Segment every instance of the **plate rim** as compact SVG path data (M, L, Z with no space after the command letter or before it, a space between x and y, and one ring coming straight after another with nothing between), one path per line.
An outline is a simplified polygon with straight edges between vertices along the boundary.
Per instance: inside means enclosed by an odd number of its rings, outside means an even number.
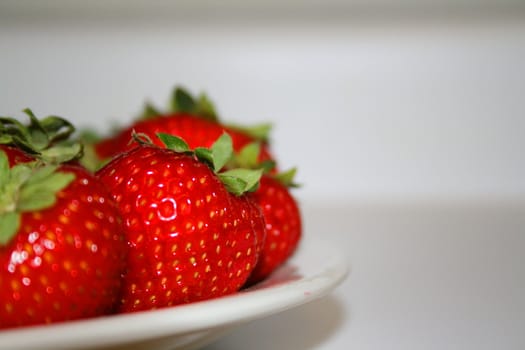
M301 263L297 263L298 258L306 256L313 251L322 255L319 259L326 258L323 265L316 271L294 280L267 286L263 283L239 292L218 298L167 308L124 314L119 314L65 322L49 325L40 325L0 331L0 349L26 348L31 349L46 347L60 348L60 346L74 347L74 340L78 341L78 346L85 348L86 346L99 347L131 344L137 341L146 341L160 337L181 336L204 331L228 327L258 319L296 307L324 296L344 281L350 272L349 265L335 247L320 240L310 237L303 240L296 254L273 275L278 275L280 271L295 264L301 269ZM220 318L210 317L202 318L203 310L208 313L219 313L225 316ZM146 335L143 326L153 322L157 326L153 329L146 327L149 331ZM223 312L234 304L241 312ZM124 334L126 339L122 341Z

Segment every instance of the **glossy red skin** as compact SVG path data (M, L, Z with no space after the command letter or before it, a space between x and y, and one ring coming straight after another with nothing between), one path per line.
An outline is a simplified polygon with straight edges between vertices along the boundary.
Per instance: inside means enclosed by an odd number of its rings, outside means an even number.
M130 251L121 311L128 312L158 308L217 297L235 292L245 283L257 260L256 250L257 236L253 229L250 216L242 215L238 208L244 207L243 200L228 193L209 167L190 156L154 146L142 145L119 155L97 172L97 176L106 184L123 214Z
M258 262L248 281L249 285L256 283L268 277L274 270L285 262L293 254L297 247L302 235L302 223L300 211L297 202L290 192L289 189L277 180L265 174L261 179L259 188L253 195L254 200L261 208L264 218L266 226L266 239Z
M259 205L253 197L251 192L244 196L240 197L244 199L245 203L245 207L249 212L248 214L251 220L252 228L256 235L257 239L256 249L256 253L258 258L257 263L261 257L265 245L267 234L266 223L264 217L263 212Z
M135 147L136 143L132 142L132 131L148 135L157 146L164 147L164 145L156 135L160 132L178 136L184 139L192 149L199 147L205 147L209 148L217 138L225 132L229 133L232 138L234 150L238 151L248 144L254 142L254 139L245 134L222 125L216 122L204 119L200 117L187 114L182 114L165 115L142 120L136 122L132 125L120 131L114 136L107 139L95 145L95 150L98 156L102 159L111 158L117 154ZM273 160L267 145L262 145L259 161Z
M22 214L22 224L16 236L5 246L0 246L0 299L3 303L0 307L0 328L4 328L56 322L99 316L114 313L120 297L122 282L122 274L125 268L127 248L119 214L105 187L94 176L79 166L63 165L59 171L75 173L76 178L72 183L57 193L57 202L52 208Z

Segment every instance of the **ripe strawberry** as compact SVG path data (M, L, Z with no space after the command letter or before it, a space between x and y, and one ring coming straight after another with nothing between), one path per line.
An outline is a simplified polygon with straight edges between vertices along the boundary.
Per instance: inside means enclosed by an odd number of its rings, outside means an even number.
M263 175L260 181L260 185L256 192L252 195L256 203L261 207L266 225L266 239L261 254L260 258L249 280L248 284L256 283L268 277L274 270L285 262L295 251L302 235L302 224L300 210L296 201L285 184L273 176L267 175Z
M261 208L266 226L266 238L262 249L260 258L248 281L248 285L254 284L268 277L274 270L285 262L296 250L302 234L302 223L300 211L297 201L290 192L290 188L295 186L293 180L296 170L292 169L288 172L276 173L266 167L266 173L262 176L258 189L250 195ZM261 166L258 157L260 150L259 144L253 143L242 148L234 157L233 164L245 168L256 168Z
M163 147L162 141L156 137L157 133L165 133L178 136L185 140L191 148L200 147L210 147L217 138L225 132L231 136L234 150L238 150L255 140L259 140L262 145L260 156L260 161L270 161L274 159L270 152L267 142L268 125L263 125L251 129L225 125L219 122L213 106L205 95L201 95L197 100L180 88L176 88L173 94L172 111L165 113L159 112L149 105L146 106L145 119L141 119L116 133L116 135L101 141L95 145L95 153L102 159L110 158L121 152L128 150L136 146L131 140L132 132L143 133L151 136L154 144Z
M35 147L29 143L31 128L15 131L19 128L1 118L0 140L10 143L15 139L26 144L35 154L29 155L12 146L0 145L0 287L0 299L2 303L0 310L0 328L55 322L103 315L113 312L119 297L122 282L121 275L125 267L127 249L118 212L107 191L101 182L85 169L74 165L48 165L36 154ZM61 153L56 149L42 149L43 153ZM50 158L58 159L63 157L58 155Z
M212 298L235 292L245 283L257 261L257 239L263 235L255 229L264 229L261 214L254 209L252 202L241 193L256 188L261 171L233 170L217 173L229 159L232 152L231 138L226 134L222 135L210 149L198 148L192 152L187 144L177 138L163 134L158 137L168 145L168 149L145 143L117 156L98 171L97 175L108 187L119 207L125 223L128 242L130 249L121 311L126 312L158 308Z
M7 157L1 151L0 160L2 169L0 217L2 232L0 246L0 298L4 304L0 311L0 328L61 321L107 314L112 312L119 295L121 283L120 276L124 268L126 248L117 211L103 185L83 168L63 164L57 173L52 166L18 165L7 171ZM14 194L9 186L17 182L19 199L18 203L13 203ZM18 177L28 178L19 185ZM59 189L56 194L52 195L53 189ZM9 211L14 205L17 211Z

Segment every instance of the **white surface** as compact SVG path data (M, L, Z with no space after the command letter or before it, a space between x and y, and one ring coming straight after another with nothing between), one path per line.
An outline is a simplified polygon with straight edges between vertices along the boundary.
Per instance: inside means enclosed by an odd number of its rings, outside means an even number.
M20 110L29 105L38 115L57 114L103 129L113 120L126 121L138 112L145 98L164 106L173 85L181 83L196 91L205 89L217 103L219 110L226 120L249 123L271 120L276 124L273 136L275 149L284 167L299 166L299 181L304 184L301 196L372 197L436 197L525 196L525 160L521 151L525 148L525 106L522 98L525 87L525 18L517 10L515 17L448 18L366 19L347 10L335 21L325 18L310 20L272 20L271 16L218 20L211 14L194 19L158 20L154 17L113 20L98 19L93 13L85 19L78 13L70 19L13 18L0 21L0 113L21 115Z
M204 350L246 349L257 350L340 350L349 349L372 350L492 350L496 349L515 350L525 349L525 203L436 203L402 204L356 203L334 206L311 203L305 208L309 234L337 244L347 255L352 267L350 278L328 297L300 308L244 325Z
M0 349L12 350L17 349L113 349L117 348L153 350L170 349L189 349L207 343L227 330L243 323L287 310L313 301L324 296L341 283L348 273L348 263L334 245L312 238L303 241L297 255L270 278L251 288L235 295L202 302L148 312L121 315L46 326L22 328L0 331Z

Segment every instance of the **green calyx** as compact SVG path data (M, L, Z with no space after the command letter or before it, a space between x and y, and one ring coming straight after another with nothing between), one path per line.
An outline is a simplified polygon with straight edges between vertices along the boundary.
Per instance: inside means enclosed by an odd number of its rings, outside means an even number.
M300 185L293 181L297 172L297 168L294 167L285 171L283 171L271 176L280 182L287 187L292 188L300 187Z
M214 104L211 101L206 94L202 93L198 96L194 97L186 90L181 87L176 87L173 93L171 103L171 112L183 112L196 115L208 120L217 121L218 119Z
M214 122L222 122L218 115L214 104L205 93L201 93L197 96L193 95L186 89L177 85L173 91L168 110L164 111L160 110L147 101L145 104L141 116L142 119L153 118L168 114L173 114L184 113L199 117ZM223 123L225 127L233 131L237 131L249 136L255 140L263 142L269 142L269 135L273 125L269 123L263 123L250 126L245 126L229 123Z
M15 146L47 163L54 164L63 163L78 158L82 155L82 144L68 141L68 139L75 131L74 126L66 120L57 116L48 116L39 120L28 107L22 111L29 117L29 123L26 125L11 117L0 117L0 144L5 144Z
M97 153L95 147L96 143L101 141L102 137L94 130L90 129L84 129L79 132L77 138L76 136L76 141L82 145L82 155L78 160L81 165L90 171L94 173L99 169L105 164L111 160L109 159L101 159Z
M74 179L73 173L65 173L57 171L57 166L46 164L38 160L33 162L17 164L10 168L7 156L4 151L0 151L0 246L5 245L12 239L19 229L21 214L25 212L40 210L53 206L56 202L56 193L68 186Z
M197 96L193 96L185 89L179 86L174 89L167 113L185 113L201 117L201 118L217 122L218 118L214 105L210 99L203 93ZM166 113L159 110L150 103L147 102L144 107L141 117L145 119L162 115Z
M229 163L231 167L240 167L250 169L262 169L264 174L275 179L287 187L300 187L294 180L297 170L295 167L288 170L275 173L271 173L275 168L275 162L270 160L260 161L259 156L261 149L261 142L255 141L243 147L239 152L235 153Z
M229 165L231 167L239 167L251 169L263 169L263 173L268 173L275 168L276 165L274 161L270 160L260 161L259 156L261 149L261 143L257 141L248 144L235 153L231 159Z
M176 136L163 133L158 133L157 135L167 148L179 153L191 155L208 165L220 179L230 193L237 195L241 195L247 192L253 192L258 188L260 179L263 173L263 169L250 169L238 167L236 168L226 168L233 156L233 146L231 136L224 132L213 144L210 148L198 147L192 150L184 140Z
M265 143L269 142L270 137L269 137L272 127L272 123L263 123L250 126L243 126L235 124L228 124L227 127L232 130L238 131L242 133L251 137L253 139Z

